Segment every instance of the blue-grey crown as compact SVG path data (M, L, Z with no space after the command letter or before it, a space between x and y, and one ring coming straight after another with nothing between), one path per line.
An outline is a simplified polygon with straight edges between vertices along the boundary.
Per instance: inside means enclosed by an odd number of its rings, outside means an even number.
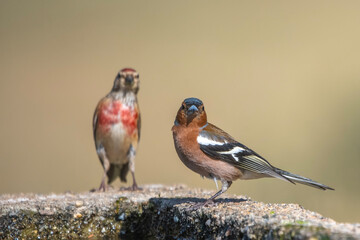
M198 107L199 106L203 104L203 103L200 99L196 98L188 98L184 100L184 103L188 106L194 105Z

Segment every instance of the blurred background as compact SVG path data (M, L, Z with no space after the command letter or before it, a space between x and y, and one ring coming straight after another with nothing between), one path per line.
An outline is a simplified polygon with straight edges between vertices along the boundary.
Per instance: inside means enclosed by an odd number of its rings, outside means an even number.
M207 109L208 119L263 156L275 166L308 177L335 188L337 191L321 191L301 185L294 185L275 179L236 181L229 190L229 194L241 194L249 196L254 200L272 203L296 203L338 221L349 222L360 222L360 127L360 1L158 1L4 1L0 1L0 137L0 193L86 191L100 185L102 169L96 154L92 134L92 115L98 100L110 91L116 74L122 67L133 67L140 73L141 85L139 96L142 118L142 136L136 163L136 175L139 183L186 184L191 187L205 188L217 191L214 182L202 178L185 167L174 150L171 129L177 111L184 97L197 97L202 99ZM130 173L127 185L116 183L115 187L131 185Z

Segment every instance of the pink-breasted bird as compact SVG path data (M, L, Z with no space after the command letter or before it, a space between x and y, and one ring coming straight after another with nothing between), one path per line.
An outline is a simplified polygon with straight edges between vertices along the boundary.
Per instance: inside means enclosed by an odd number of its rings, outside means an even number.
M186 166L203 177L209 178L214 180L217 187L217 180L220 180L222 184L222 189L208 199L205 204L211 203L217 197L226 191L231 185L234 180L240 179L244 180L261 178L266 177L275 177L293 183L299 183L324 190L328 189L335 190L332 188L304 177L287 172L273 166L266 160L258 154L244 145L238 142L227 133L207 121L207 116L202 101L196 98L186 98L177 113L175 121L172 130L176 151L179 157Z
M135 157L138 144L140 137L140 130L141 124L140 113L137 98L137 94L139 90L139 75L133 68L124 68L117 74L113 84L112 90L103 98L99 102L95 110L93 118L93 132L97 154L103 167L104 172L99 189L105 191L107 188L107 184L109 184L119 177L122 182L126 182L126 177L130 169L133 180L132 190L138 189L135 177Z

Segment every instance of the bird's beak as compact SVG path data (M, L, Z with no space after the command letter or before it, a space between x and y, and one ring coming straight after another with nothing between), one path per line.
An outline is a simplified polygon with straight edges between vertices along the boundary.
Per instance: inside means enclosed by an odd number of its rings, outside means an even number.
M191 115L196 112L198 112L198 108L194 105L193 105L187 110L189 111L187 111L189 115Z
M133 77L134 76L128 75L127 75L125 79L125 83L128 84L132 84L134 80Z

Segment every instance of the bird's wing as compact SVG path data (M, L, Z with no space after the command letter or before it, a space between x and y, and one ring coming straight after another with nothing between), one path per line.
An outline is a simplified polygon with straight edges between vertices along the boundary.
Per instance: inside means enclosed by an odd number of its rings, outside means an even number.
M100 106L103 100L104 99L101 99L98 104L96 108L95 109L93 116L93 134L95 145L96 151L100 161L103 166L104 159L103 161L103 159L104 153L102 151L104 150L102 145L98 147L96 135L98 124L98 114Z
M275 171L273 166L266 160L254 151L248 148L244 145L240 143L235 140L228 134L222 130L211 124L208 124L199 134L197 141L199 145L201 150L209 157L213 159L218 160L224 161L238 168L247 170L253 172L267 175L285 180L293 182Z
M103 98L98 102L98 103L94 111L93 118L93 136L95 141L95 145L97 140L96 138L96 134L98 126L98 116L101 106L108 101L108 97L107 96Z
M93 117L93 136L96 143L96 135L97 125L98 119L97 115L98 111L98 107L97 107L94 112Z
M138 143L140 141L141 131L141 115L139 111L139 114L137 122L138 137Z

